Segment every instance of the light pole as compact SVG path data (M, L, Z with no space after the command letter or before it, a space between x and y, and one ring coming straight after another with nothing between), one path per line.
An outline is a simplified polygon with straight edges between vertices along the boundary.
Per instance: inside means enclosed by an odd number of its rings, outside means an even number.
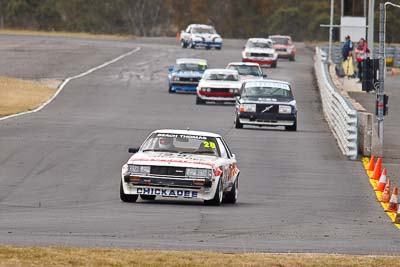
M374 58L374 14L375 4L375 0L369 0L368 9L368 27L367 32L368 30L368 36L367 41L370 48L370 57L373 58Z
M330 18L329 33L329 46L328 59L328 63L330 63L332 58L331 59L332 49L332 41L333 27L333 23L334 5L334 0L331 0Z

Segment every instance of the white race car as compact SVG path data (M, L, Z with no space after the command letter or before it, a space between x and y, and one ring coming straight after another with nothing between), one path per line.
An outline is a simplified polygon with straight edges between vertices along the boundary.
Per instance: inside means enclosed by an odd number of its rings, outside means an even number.
M208 101L221 102L235 102L236 99L235 96L239 95L239 90L242 84L240 80L240 76L237 70L223 69L207 69L204 73L198 85L197 90L196 104L204 104Z
M275 69L277 66L278 55L276 51L273 47L273 42L271 39L261 38L249 38L244 50L242 52L242 62L251 62L258 63L261 67L266 66L270 66Z
M207 49L214 48L218 50L222 49L222 39L220 35L216 31L214 27L210 25L198 24L190 24L186 29L181 31L180 36L180 41L182 48L191 47L189 48L204 47Z
M256 80L267 78L267 75L263 73L262 69L258 63L242 62L232 62L228 64L226 68L229 69L237 70L240 76L241 81Z
M238 183L239 171L236 158L220 135L212 133L187 130L157 130L150 134L140 148L130 148L129 152L134 153L122 168L120 188L120 199L125 202L136 202L139 196L145 200L153 200L157 197L169 198L200 199L206 204L215 205L220 205L223 201L227 203L236 203L238 196Z

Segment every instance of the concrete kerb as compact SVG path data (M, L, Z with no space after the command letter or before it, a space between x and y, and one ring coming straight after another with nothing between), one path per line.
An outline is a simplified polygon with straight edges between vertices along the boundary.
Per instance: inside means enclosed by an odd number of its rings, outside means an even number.
M383 147L379 140L378 133L378 129L377 125L374 121L374 114L368 112L361 104L351 97L346 90L343 85L342 78L337 77L334 66L335 65L331 64L329 70L332 82L342 96L348 101L352 104L357 111L358 115L358 150L361 155L365 156L369 156L374 155L378 157L383 157Z

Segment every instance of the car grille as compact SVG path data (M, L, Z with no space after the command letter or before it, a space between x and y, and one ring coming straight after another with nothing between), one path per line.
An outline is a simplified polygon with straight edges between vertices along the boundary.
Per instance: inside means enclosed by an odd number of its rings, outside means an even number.
M276 49L277 52L287 52L287 50L285 49Z
M269 104L257 104L256 107L256 112L259 113L271 114L272 113L278 113L279 111L279 105Z
M228 88L210 88L211 90L211 92L229 92L230 89Z
M150 174L152 175L156 175L175 176L185 176L186 172L186 168L185 167L181 167L163 166L151 166L150 170Z
M271 55L266 53L251 53L250 56L253 57L271 57Z
M187 77L181 77L180 76L179 81L184 82L198 82L200 78L194 77L189 77L191 78Z

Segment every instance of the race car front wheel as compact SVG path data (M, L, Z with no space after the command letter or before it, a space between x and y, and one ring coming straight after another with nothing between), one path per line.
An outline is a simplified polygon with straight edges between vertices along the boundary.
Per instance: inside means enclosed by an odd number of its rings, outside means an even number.
M238 196L238 183L239 177L237 177L235 182L230 191L225 195L225 199L224 199L226 203L231 203L233 204L237 202Z
M181 41L181 47L183 48L187 48L187 44L182 40Z
M297 118L292 126L285 126L285 130L288 131L297 131Z
M204 200L205 205L208 205L217 206L221 205L223 197L223 193L222 176L219 180L217 188L213 199L209 200Z
M199 105L207 103L205 101L205 100L202 99L198 96L196 96L196 104Z
M137 201L138 197L138 195L125 194L124 191L122 183L122 180L120 183L120 199L124 202L128 202L132 203Z
M240 129L244 128L243 127L243 125L244 124L240 123L239 117L237 116L236 116L234 124L235 126L235 128Z

